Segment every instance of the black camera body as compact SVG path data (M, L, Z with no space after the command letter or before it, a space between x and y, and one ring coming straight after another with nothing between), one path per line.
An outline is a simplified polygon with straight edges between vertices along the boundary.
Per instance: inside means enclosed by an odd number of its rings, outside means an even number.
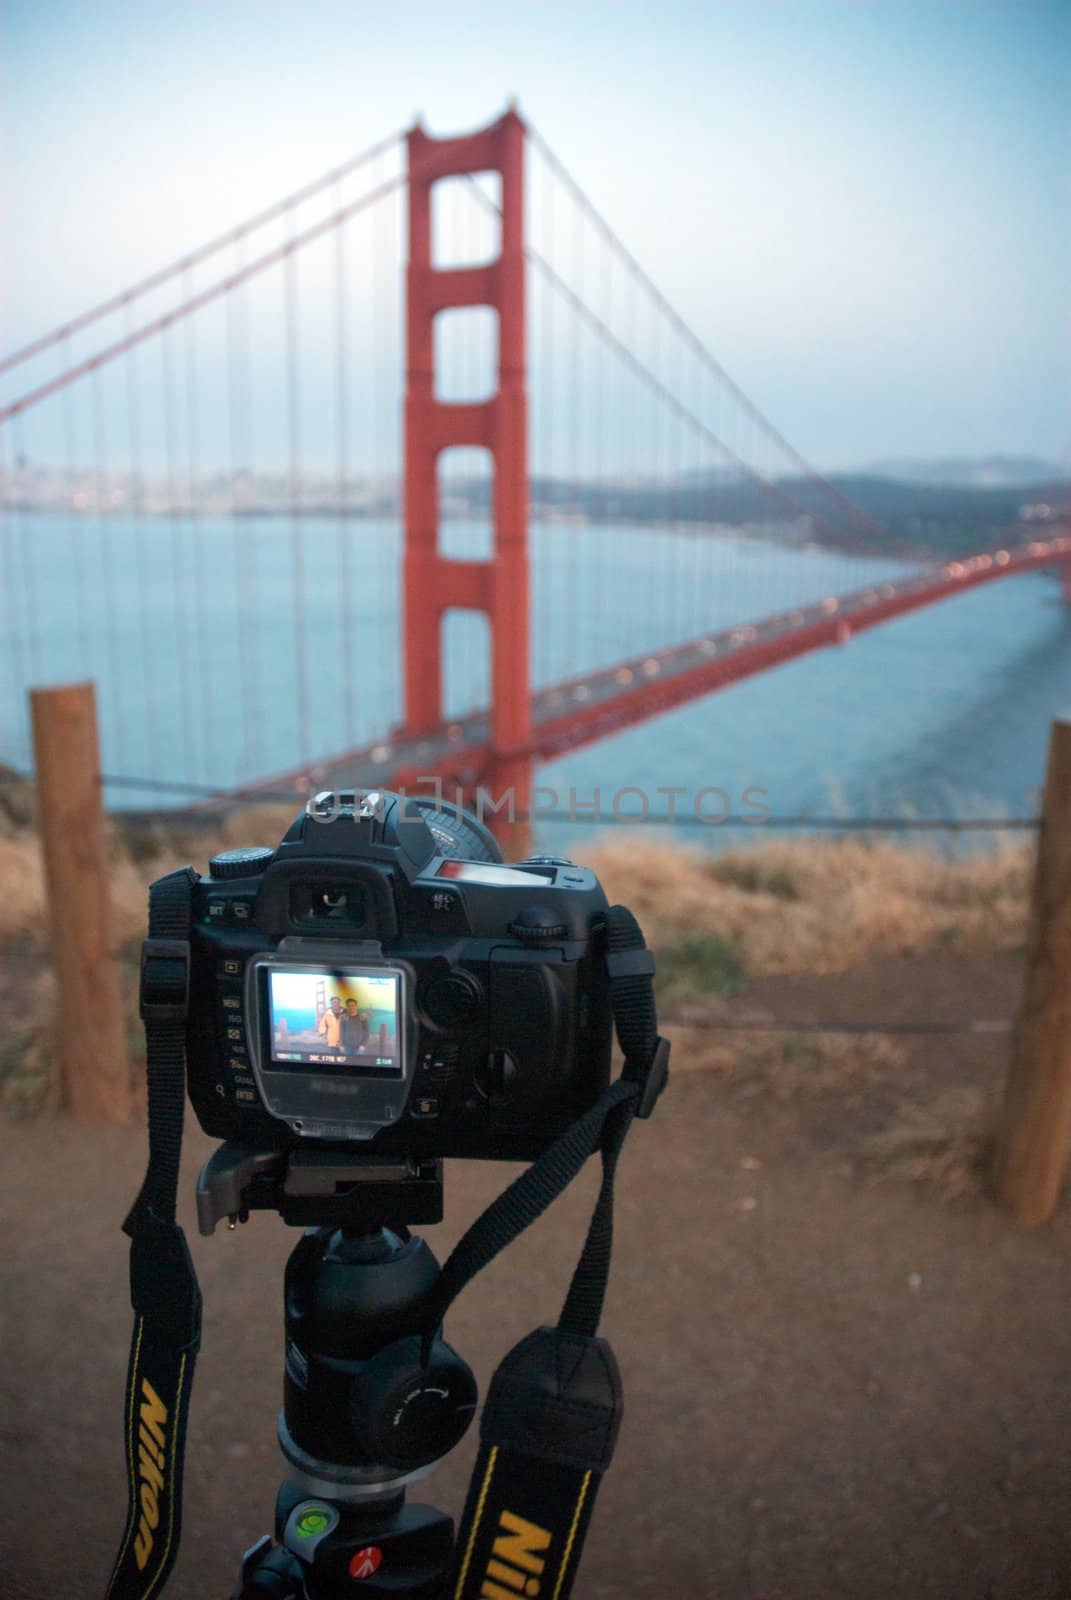
M187 1060L189 1095L203 1130L254 1150L284 1150L320 1140L360 1153L395 1153L417 1158L533 1159L595 1101L610 1078L611 1016L604 944L605 894L591 870L545 856L506 866L491 835L476 819L448 804L382 792L319 796L298 816L277 849L245 849L218 855L193 890Z

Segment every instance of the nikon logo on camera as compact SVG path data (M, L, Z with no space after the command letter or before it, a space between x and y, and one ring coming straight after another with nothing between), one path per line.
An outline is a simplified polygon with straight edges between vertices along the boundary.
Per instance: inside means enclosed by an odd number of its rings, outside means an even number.
M546 1564L546 1553L551 1542L550 1532L507 1510L502 1511L499 1521L499 1533L495 1540L480 1590L480 1600L518 1600L519 1595L532 1600L540 1595L542 1585L540 1581Z
M135 1540L135 1558L139 1570L144 1570L153 1548L154 1532L159 1522L159 1504L165 1480L167 1409L148 1380L143 1377L141 1388L143 1402L140 1408L139 1457L138 1465L140 1518Z

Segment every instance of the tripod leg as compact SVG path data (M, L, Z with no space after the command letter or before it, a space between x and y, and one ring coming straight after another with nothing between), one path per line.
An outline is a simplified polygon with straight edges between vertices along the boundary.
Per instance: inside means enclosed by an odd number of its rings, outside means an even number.
M269 1535L265 1535L244 1554L238 1587L232 1593L231 1600L300 1600L304 1590L304 1576L300 1561L288 1551L274 1545Z

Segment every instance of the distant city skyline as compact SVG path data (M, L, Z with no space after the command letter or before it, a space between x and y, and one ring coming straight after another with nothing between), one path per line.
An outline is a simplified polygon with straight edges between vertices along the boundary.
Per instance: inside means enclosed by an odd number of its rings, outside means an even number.
M432 133L485 122L514 94L664 292L753 401L822 470L847 470L885 459L1024 454L1060 461L1071 437L1071 377L1064 307L1071 245L1065 224L1071 181L1071 120L1065 115L1071 51L1071 7L1047 3L945 3L669 3L656 13L632 2L503 10L462 1L448 12L418 3L390 12L328 0L297 6L238 3L200 7L99 0L91 8L10 0L0 17L5 281L0 350L6 353L422 113ZM397 370L381 428L383 457L397 452ZM275 434L263 432L261 452L277 454ZM314 349L327 335L314 322L307 330ZM312 359L309 386L327 381Z

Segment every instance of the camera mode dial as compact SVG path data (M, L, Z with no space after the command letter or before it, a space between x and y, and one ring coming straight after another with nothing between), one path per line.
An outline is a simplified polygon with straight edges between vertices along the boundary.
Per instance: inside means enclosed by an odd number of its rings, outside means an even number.
M272 848L263 846L234 848L211 857L209 869L211 878L215 880L256 875L264 872L274 857L275 852Z
M523 943L537 946L551 943L566 936L567 929L557 912L547 907L535 905L525 908L509 925L509 932Z

